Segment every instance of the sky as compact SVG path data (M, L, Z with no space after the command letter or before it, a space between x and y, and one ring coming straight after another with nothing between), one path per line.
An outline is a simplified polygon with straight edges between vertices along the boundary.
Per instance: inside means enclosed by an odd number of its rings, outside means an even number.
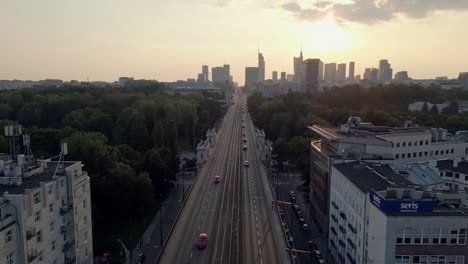
M457 77L459 72L468 71L468 37L466 26L468 22L468 0L240 0L57 0L0 0L0 79L21 79L36 80L48 78L113 81L122 76L132 76L139 79L152 79L167 81L195 78L204 64L214 67L229 63L235 81L243 83L245 66L257 66L257 50L264 54L266 65L266 76L270 79L272 70L293 72L293 56L298 56L302 47L305 58L319 58L326 63L332 62L341 63L356 61L356 74L360 74L368 67L378 67L379 59L388 59L395 71L408 70L410 77L420 79L441 76Z

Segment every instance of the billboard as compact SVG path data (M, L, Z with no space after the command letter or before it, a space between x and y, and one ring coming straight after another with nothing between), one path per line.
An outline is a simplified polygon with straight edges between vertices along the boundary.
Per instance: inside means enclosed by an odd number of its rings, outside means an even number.
M387 200L382 197L378 194L372 191L370 193L370 201L377 207L381 210L385 212L432 212L433 208L433 201L425 201L403 200Z

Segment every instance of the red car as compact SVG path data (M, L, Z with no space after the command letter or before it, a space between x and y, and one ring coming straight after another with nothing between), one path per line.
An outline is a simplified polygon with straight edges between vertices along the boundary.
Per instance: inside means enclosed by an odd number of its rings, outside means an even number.
M196 242L196 246L198 249L202 249L206 248L208 240L208 235L205 233L201 233L197 239Z
M221 180L220 176L215 176L214 179L214 183L220 183Z
M111 255L111 253L110 252L106 252L103 254L104 255L100 257L99 261L101 264L105 264L110 263Z

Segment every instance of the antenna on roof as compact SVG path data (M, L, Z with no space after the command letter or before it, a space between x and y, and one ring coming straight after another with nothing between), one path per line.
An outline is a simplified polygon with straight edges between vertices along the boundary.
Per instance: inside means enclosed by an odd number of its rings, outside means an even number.
M19 137L22 133L22 126L18 124L19 123L15 121L6 126L5 125L4 132L5 130L5 135L9 140L10 155L12 156L16 156L21 153L20 152L20 148Z
M64 168L65 156L68 155L68 147L66 142L65 142L61 144L61 151L60 153L58 162L54 172L54 175L55 177L60 168L61 173Z

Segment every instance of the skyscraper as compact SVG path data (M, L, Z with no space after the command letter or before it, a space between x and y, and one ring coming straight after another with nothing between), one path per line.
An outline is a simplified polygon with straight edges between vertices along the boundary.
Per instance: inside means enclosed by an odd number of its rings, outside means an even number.
M374 82L378 80L378 69L374 68L366 68L365 71L363 78L363 79L367 80L374 81Z
M203 81L209 81L209 66L207 65L203 65L202 67Z
M258 83L259 68L257 67L246 67L245 70L245 87L248 87L254 85Z
M273 71L272 74L272 79L273 81L277 81L278 79L278 72L277 71Z
M294 81L299 82L301 81L302 75L303 58L303 54L301 49L300 56L298 57L294 57L293 64L294 62Z
M314 94L314 95L318 94L319 90L319 69L320 59L308 59L303 62L302 71L302 83L303 91L304 91L309 94Z
M286 72L281 72L281 81L286 81Z
M325 81L330 82L335 82L336 80L336 63L327 63L329 64L325 64Z
M258 55L258 80L259 82L263 82L265 79L265 61L262 53L259 52Z
M349 68L348 79L351 81L353 81L355 77L355 62L350 62L349 64Z
M385 59L379 61L379 65L378 80L381 82L390 82L392 79L393 73L393 69L391 68L391 64L386 60Z
M212 81L216 83L224 83L225 81L226 76L224 67L213 67L212 70Z
M324 63L321 61L320 60L319 67L319 81L323 81L324 79Z
M346 63L340 63L342 64L338 64L337 75L337 81L340 82L344 82L346 79Z
M223 65L225 76L225 81L228 82L230 81L230 65L226 64Z

